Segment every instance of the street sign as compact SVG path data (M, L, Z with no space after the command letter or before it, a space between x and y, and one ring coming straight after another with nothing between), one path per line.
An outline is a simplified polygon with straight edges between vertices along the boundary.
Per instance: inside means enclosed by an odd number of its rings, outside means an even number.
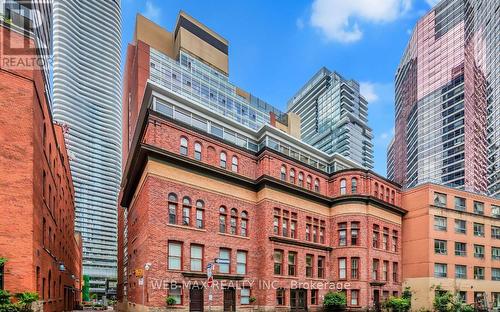
M139 287L140 286L144 285L144 278L140 277L142 278L139 278L138 283Z
M211 277L213 276L209 277L207 282L207 286L210 287L213 285L213 277Z
M230 264L230 260L228 259L224 259L216 258L215 261L215 263L220 264Z
M210 278L213 274L213 267L214 267L213 263L209 262L207 265L207 277Z

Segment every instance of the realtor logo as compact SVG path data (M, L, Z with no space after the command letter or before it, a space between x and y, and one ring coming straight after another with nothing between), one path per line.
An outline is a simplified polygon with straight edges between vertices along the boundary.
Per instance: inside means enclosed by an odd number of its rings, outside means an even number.
M3 68L20 69L25 70L44 69L48 72L52 57L51 52L52 23L51 19L52 13L52 0L0 0L0 23L2 27L0 34L0 66Z

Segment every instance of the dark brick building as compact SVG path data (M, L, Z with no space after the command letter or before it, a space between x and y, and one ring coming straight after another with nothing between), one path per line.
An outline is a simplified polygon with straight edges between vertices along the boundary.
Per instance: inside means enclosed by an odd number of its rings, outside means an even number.
M37 292L40 297L39 308L43 307L43 311L54 311L71 310L80 300L81 262L81 239L74 231L74 192L64 138L64 127L53 123L49 105L49 100L45 92L44 72L35 66L30 65L29 61L37 58L32 37L14 25L8 27L3 24L0 28L1 51L0 76L0 182L2 186L0 194L0 257L8 259L6 263L0 267L0 287L13 293L28 291Z

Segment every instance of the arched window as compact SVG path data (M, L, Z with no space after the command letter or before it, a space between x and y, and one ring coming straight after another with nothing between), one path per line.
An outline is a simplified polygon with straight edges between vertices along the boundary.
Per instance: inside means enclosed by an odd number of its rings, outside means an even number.
M204 226L204 202L201 200L197 200L196 205L196 226L197 228L202 229Z
M236 209L234 208L231 209L230 226L230 234L236 235L237 233L237 219L238 213Z
M341 179L340 182L340 193L341 195L345 195L346 193L346 181L345 179Z
M286 166L284 165L281 166L280 178L282 181L286 181Z
M226 169L227 156L225 152L221 152L220 155L220 167Z
M352 178L351 181L351 192L352 194L356 194L357 192L357 178Z
M295 178L295 171L292 167L292 169L290 169L290 174L289 179L290 177L290 183L294 184L296 183Z
M202 147L200 143L198 142L196 142L194 146L194 155L195 159L201 161L202 157Z
M389 202L390 198L390 192L389 188L386 188L386 194L385 192L386 196L386 201Z
M177 222L177 206L178 204L177 199L177 195L173 193L170 193L168 196L168 205L169 219L169 223L172 224L176 224Z
M384 187L382 184L380 187L380 194L379 194L381 199L384 199Z
M298 185L299 187L303 187L303 173L301 172L299 172L298 177Z
M185 137L181 137L180 142L180 154L186 156L188 155L188 141Z
M379 187L377 182L375 182L374 187L374 196L377 197L378 197L378 189Z
M187 196L183 198L183 223L181 224L189 226L190 224L191 206L191 199Z
M248 214L246 211L242 211L241 216L240 233L241 236L248 236Z
M319 179L316 178L314 182L314 190L315 192L319 192L320 190L320 185L319 187L320 182L319 184Z
M232 159L232 171L234 172L238 172L238 158L237 156L233 156Z
M222 205L219 209L219 232L222 233L226 233L226 229L227 213L226 208L223 206Z
M306 185L307 189L311 190L312 188L312 178L309 174L306 179Z
M394 204L395 202L395 192L396 191L392 190L391 195L391 203Z

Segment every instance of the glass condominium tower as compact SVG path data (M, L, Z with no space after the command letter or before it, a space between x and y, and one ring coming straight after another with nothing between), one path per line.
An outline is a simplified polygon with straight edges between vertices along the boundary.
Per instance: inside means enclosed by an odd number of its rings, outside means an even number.
M499 0L443 0L417 22L396 73L395 84L395 136L388 149L387 173L389 178L408 188L422 183L431 182L496 196L500 195L499 173L500 157L500 114L499 93L500 21Z
M344 156L368 169L373 168L373 157L372 130L368 126L368 104L366 100L360 93L359 83L354 80L347 80L337 73L322 67L287 103L288 111L300 115L301 131L301 140L329 154L337 153Z
M121 9L119 0L54 0L54 53L53 76L53 112L55 120L68 127L67 141L75 190L76 230L82 233L83 245L83 272L91 278L90 293L104 294L107 280L116 280L117 268L117 202L121 173L121 85L120 62L121 36Z

